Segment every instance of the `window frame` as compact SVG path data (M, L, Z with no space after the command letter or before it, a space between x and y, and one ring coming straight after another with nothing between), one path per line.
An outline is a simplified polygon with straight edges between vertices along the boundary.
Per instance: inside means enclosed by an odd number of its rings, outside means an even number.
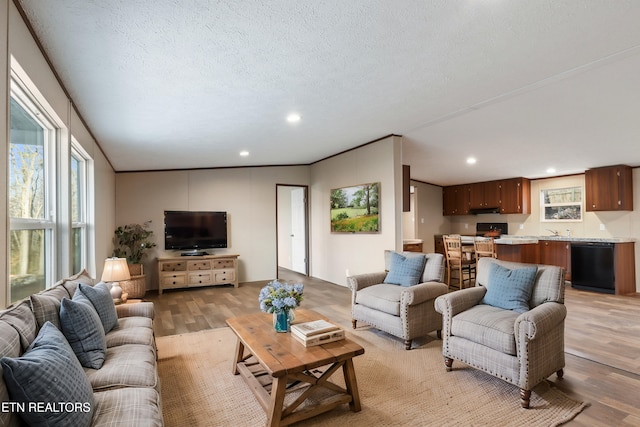
M582 186L574 185L575 186L544 188L540 189L540 221L545 223L554 222L559 222L563 223L568 222L582 222L584 217L584 189ZM568 192L573 190L574 194L576 189L580 189L580 201L545 202L546 198L547 192L554 191L559 192L565 190ZM579 218L547 218L546 215L547 208L564 208L577 207L579 212Z

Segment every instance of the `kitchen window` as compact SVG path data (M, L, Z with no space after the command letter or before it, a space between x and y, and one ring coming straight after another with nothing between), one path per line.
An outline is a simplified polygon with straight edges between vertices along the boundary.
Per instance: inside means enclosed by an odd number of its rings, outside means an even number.
M582 212L583 188L579 187L574 187L545 189L541 190L541 222L573 222L582 221Z

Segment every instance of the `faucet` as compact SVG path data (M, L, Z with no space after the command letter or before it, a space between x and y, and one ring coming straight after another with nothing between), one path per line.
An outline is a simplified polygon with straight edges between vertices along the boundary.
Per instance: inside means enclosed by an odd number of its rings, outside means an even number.
M554 236L558 237L559 235L559 234L558 230L548 229L546 230L550 232L551 232L553 236Z

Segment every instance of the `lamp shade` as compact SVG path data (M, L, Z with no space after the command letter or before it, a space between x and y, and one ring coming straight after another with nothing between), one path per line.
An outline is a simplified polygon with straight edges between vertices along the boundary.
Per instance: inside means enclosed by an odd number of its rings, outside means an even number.
M125 258L107 258L105 262L101 280L105 282L114 282L128 280L130 279L130 275L127 263Z

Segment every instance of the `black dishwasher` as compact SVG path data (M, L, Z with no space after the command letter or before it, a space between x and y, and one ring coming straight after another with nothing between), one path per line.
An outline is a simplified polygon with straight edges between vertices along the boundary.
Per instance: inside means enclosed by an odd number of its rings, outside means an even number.
M591 243L581 242L571 244L571 283L574 288L612 294L615 293L614 256L614 243Z

